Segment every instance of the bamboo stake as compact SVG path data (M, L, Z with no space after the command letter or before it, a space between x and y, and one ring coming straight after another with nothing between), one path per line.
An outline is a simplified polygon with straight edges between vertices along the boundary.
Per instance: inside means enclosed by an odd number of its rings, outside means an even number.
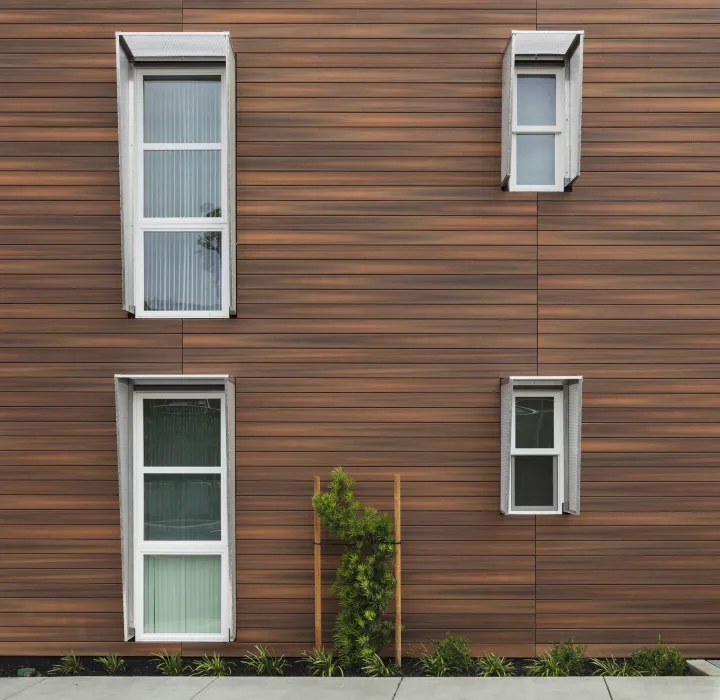
M313 526L314 534L313 538L314 550L314 594L315 616L315 649L322 649L322 598L321 565L321 533L319 516L314 509L313 522ZM320 476L314 476L314 494L320 493Z
M401 665L402 659L402 611L401 588L401 496L400 475L395 473L394 480L394 519L395 545L396 549L395 556L395 577L396 581L395 600L395 662L397 666Z

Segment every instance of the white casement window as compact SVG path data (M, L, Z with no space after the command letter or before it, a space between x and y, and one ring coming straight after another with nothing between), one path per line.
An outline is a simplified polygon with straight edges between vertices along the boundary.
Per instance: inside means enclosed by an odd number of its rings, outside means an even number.
M235 636L234 522L234 383L226 377L138 377L116 376L123 555L123 580L127 639L139 641L229 641Z
M532 514L537 515L567 513L579 514L580 482L580 454L582 377L511 377L501 381L501 512L508 514Z
M121 182L121 203L123 227L123 289L125 309L138 316L167 317L228 317L234 310L235 270L234 195L235 147L234 61L227 34L119 34L117 39Z
M583 32L555 32L513 31L503 59L501 184L505 190L516 191L550 192L567 190L580 174L581 106L583 55Z

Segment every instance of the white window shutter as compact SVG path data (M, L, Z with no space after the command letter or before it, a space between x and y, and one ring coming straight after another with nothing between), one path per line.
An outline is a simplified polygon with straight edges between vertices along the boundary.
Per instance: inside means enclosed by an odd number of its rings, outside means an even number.
M566 446L567 474L563 512L577 515L580 511L581 449L582 401L582 379L568 382L565 386L565 392L567 411L567 442Z
M121 34L116 34L116 57L119 161L120 183L121 252L122 264L122 297L123 309L131 313L135 314L134 295L133 240L133 179L132 174L133 164L132 121L131 117L134 76L134 66L123 49Z
M230 297L229 310L231 316L236 314L237 294L236 272L237 260L237 222L236 203L237 199L236 184L236 172L237 166L236 151L236 67L235 56L229 34L226 38L226 79L227 101L227 158L228 180L228 214L229 250L229 293Z
M511 434L513 389L511 381L506 379L501 381L500 394L500 457L501 461L500 478L501 482L500 486L501 498L500 510L504 515L510 512L510 483L511 461Z
M568 99L569 121L568 149L569 161L569 176L565 186L570 185L580 175L581 165L581 142L582 108L583 57L583 32L578 32L579 42L569 60L569 94Z
M502 70L502 113L501 136L501 186L505 187L509 181L512 161L512 141L513 97L513 81L515 34L513 33L508 43L503 57Z
M235 410L236 387L234 378L227 377L224 383L226 415L227 481L227 499L229 586L230 596L230 616L229 641L234 641L236 634L236 567L235 540L236 536L235 515L235 471L236 467Z
M133 490L132 467L132 387L129 379L115 376L115 395L119 488L123 601L124 638L127 642L135 636L134 621L134 607L133 592L134 588L133 565L134 558L133 545Z

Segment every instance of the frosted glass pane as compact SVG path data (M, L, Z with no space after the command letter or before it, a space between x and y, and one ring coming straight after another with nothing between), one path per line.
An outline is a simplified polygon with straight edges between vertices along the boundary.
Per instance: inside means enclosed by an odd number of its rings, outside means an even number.
M151 541L219 541L221 537L221 478L219 474L146 474L144 488L144 527L145 539Z
M173 634L188 633L221 633L221 556L186 555L182 556L153 556L144 557L144 632Z
M144 236L144 309L150 311L199 311L222 310L222 234L218 232L167 232L145 231Z
M143 126L145 143L221 143L221 83L219 77L186 79L146 77L144 83L144 115Z
M519 75L517 79L517 124L521 126L556 126L556 81L555 76L528 75Z
M143 399L143 434L144 464L151 467L176 466L221 466L221 399Z
M219 150L145 150L144 155L144 216L148 218L171 217L221 217L221 154Z
M537 134L517 134L516 139L517 153L516 157L517 177L517 184L530 186L537 185L555 185L555 135Z
M515 402L515 447L520 448L554 448L554 399L550 397L516 397Z

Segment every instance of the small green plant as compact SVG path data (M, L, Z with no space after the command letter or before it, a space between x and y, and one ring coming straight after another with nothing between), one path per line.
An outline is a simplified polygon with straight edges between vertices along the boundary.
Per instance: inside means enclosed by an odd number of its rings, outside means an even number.
M122 672L124 670L125 664L124 659L115 654L113 654L106 656L98 657L93 659L102 666L106 673L110 675L115 675Z
M513 676L514 672L514 664L508 659L491 653L486 656L478 658L477 665L481 676L490 677L506 677Z
M212 656L205 655L195 661L193 673L194 676L213 676L218 677L231 675L234 664L221 658L214 652Z
M60 663L53 666L49 673L52 675L77 675L85 671L84 666L78 657L72 652L71 653L60 658Z
M362 507L355 497L354 482L342 468L338 467L332 473L328 491L316 494L312 499L313 507L323 524L333 536L343 542L343 551L331 591L338 597L340 610L334 626L334 640L340 663L345 669L363 667L374 654L379 654L392 637L393 622L384 618L385 611L394 594L395 582L392 565L395 550L393 526L388 515L368 506Z
M362 669L365 675L372 677L388 677L396 675L399 669L394 664L385 662L377 653L367 655L362 664Z
M179 652L173 653L168 653L166 649L150 655L157 660L156 668L162 675L171 676L180 676L187 675L191 672L191 668L183 662L182 656Z
M475 670L476 664L469 651L469 642L466 638L453 636L448 633L444 639L432 642L436 648L434 652L421 654L420 665L425 675L433 676L460 675L467 674Z
M314 649L309 652L305 652L303 658L308 665L310 674L314 676L331 677L337 675L344 676L343 670L339 663L334 658L331 652L328 652L323 649Z
M554 644L552 649L548 652L541 653L538 657L531 662L527 669L528 675L546 677L573 676L583 675L586 660L585 655L586 647L575 644L570 640Z
M264 645L255 645L256 653L248 653L241 662L260 676L283 676L286 666L286 661L284 656L273 656Z
M606 659L601 659L595 658L591 659L591 663L596 670L593 675L612 676L622 677L633 676L637 676L642 675L629 659L624 659L620 662L613 657Z
M686 661L676 648L664 645L659 635L658 641L655 647L641 649L631 655L631 662L640 675L671 676L684 675L686 668Z

